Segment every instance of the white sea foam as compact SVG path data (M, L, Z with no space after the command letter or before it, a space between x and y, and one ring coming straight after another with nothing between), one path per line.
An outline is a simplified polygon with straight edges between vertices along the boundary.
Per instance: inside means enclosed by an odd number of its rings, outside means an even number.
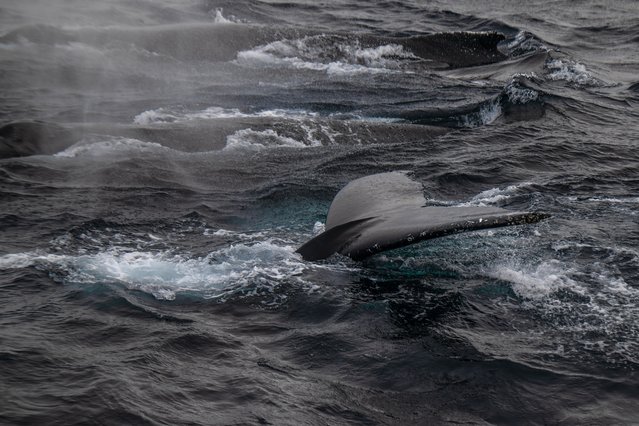
M639 290L627 282L611 264L596 262L586 265L563 260L548 259L536 264L523 260L515 261L498 262L484 270L486 276L510 283L512 289L522 300L521 307L534 312L535 316L543 318L544 323L553 327L553 332L571 336L570 344L573 351L595 353L603 355L611 362L627 362L638 363L639 359L636 355L637 343L636 338L639 334ZM580 244L563 243L555 249L562 250L572 247L579 248ZM591 336L600 337L593 340ZM567 342L562 336L562 341Z
M493 100L485 103L480 106L479 111L466 114L460 117L460 125L464 127L474 128L493 123L496 120L502 115L502 108L498 99Z
M481 192L470 199L469 201L459 204L461 206L479 206L494 205L510 198L524 188L533 184L530 182L523 182L515 185L510 185L504 188L492 188Z
M386 73L396 71L400 68L402 59L415 59L414 55L404 49L401 45L391 44L374 47L362 47L358 41L321 35L305 37L301 39L277 41L248 50L239 52L236 59L237 64L249 67L283 67L323 71L330 75L349 75L363 73Z
M203 234L207 236L226 237L231 239L235 241L253 241L256 239L267 239L267 232L260 232L246 233L229 230L220 228L219 229L215 229L205 228Z
M26 268L34 265L40 262L57 262L62 261L67 257L65 256L50 254L46 254L38 252L24 252L18 253L7 254L0 256L0 269L4 270Z
M603 82L592 75L592 73L588 71L584 65L574 61L566 59L551 59L546 62L545 67L548 72L547 77L552 80L561 80L581 86L599 86L603 85Z
M587 201L594 202L606 203L617 204L635 204L639 203L639 197L592 197L587 199Z
M460 124L465 127L477 127L492 123L503 114L502 101L506 101L512 104L526 104L532 102L538 101L540 95L536 90L525 87L519 83L519 79L524 78L536 78L535 73L529 74L516 74L511 80L503 89L503 96L498 96L481 104L478 111L466 114L460 117Z
M227 136L226 145L223 150L227 151L234 150L251 150L255 151L270 148L288 147L289 148L303 148L320 145L322 143L314 139L306 141L300 141L286 136L282 136L272 129L258 131L250 129L244 129L237 131L231 135Z
M508 97L508 102L515 104L525 104L531 102L537 101L539 98L539 93L532 89L524 87L517 83L516 79L521 77L528 78L534 77L534 73L530 76L526 75L520 75L516 76L511 83L506 86L504 90L504 94Z
M514 38L506 44L507 50L510 55L515 56L525 55L526 54L540 52L545 52L549 51L548 47L539 40L531 33L524 31L519 31Z
M30 252L11 254L0 256L0 269L35 267L53 273L58 279L68 284L120 284L130 289L144 291L159 299L172 300L179 293L195 293L205 298L246 297L269 293L283 282L292 282L312 290L313 286L299 277L308 268L293 247L273 240L266 240L258 242L235 243L215 251L203 258L191 258L166 252L121 251L115 248L94 254L64 255Z
M324 223L318 221L317 223L316 221L313 227L313 233L314 235L318 235L325 231L326 227Z
M565 266L558 261L554 260L548 260L534 266L526 266L509 264L503 265L497 265L485 271L486 275L492 278L510 282L515 293L525 299L530 299L537 300L545 298L563 288L567 288L580 293L584 292L583 288L574 280L569 277L570 271L565 269Z
M243 21L232 15L227 16L226 18L223 14L223 8L214 8L209 13L213 18L214 23L222 24L226 24L239 23Z
M275 109L259 111L252 113L246 113L234 108L225 108L214 106L202 110L192 111L185 110L178 108L161 108L145 111L134 117L133 122L139 125L147 125L161 123L184 122L194 120L233 118L264 117L298 118L307 117L316 117L316 113L301 110Z
M100 157L106 155L117 153L142 153L166 151L172 151L171 149L156 143L150 142L146 142L135 139L127 138L114 137L104 140L96 140L82 141L58 153L53 155L57 157Z

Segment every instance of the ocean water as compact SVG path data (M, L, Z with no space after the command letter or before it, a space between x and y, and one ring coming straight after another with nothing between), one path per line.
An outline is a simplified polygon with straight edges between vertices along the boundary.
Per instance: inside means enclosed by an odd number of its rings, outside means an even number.
M408 424L639 424L639 7L635 1L406 1L111 0L99 2L51 0L5 0L0 7L0 421L9 425ZM338 255L321 262L305 262L294 250L322 230L332 197L349 181L372 173L403 170L423 185L426 198L434 205L480 205L547 212L551 218L538 224L454 235L383 253L359 263Z

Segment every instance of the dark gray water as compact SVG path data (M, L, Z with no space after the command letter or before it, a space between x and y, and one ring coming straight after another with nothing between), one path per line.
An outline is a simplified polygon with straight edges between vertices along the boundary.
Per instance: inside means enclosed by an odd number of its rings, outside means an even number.
M328 1L31 1L7 0L0 5L0 295L0 421L5 424L571 424L635 424L639 422L639 153L639 7L635 1L517 2ZM321 262L304 262L294 250L322 229L332 197L348 182L371 173L404 170L422 184L431 205L483 205L551 213L552 218L539 224L456 235L381 254L359 263L338 255Z

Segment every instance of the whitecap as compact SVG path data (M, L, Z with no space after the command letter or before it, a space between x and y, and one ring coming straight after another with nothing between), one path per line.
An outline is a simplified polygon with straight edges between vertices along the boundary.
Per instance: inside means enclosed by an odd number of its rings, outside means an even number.
M364 73L385 73L394 72L400 69L403 61L407 59L412 60L416 57L398 44L390 44L373 47L364 47L356 40L351 40L341 37L320 35L291 40L280 40L248 50L238 52L235 62L240 65L250 67L282 67L322 71L330 75L350 75Z
M545 68L547 71L547 77L552 80L561 80L581 86L601 86L605 84L602 81L593 76L591 72L586 69L585 65L568 59L550 59L545 64Z
M505 44L507 53L513 56L520 56L540 52L548 52L550 49L542 42L535 37L532 33L525 31L519 31L514 38Z
M256 151L271 148L285 147L290 148L304 148L321 144L320 142L314 139L309 140L308 143L278 134L275 130L269 129L259 131L253 130L249 128L237 131L231 135L227 136L226 145L223 150L227 151L234 150L249 150Z
M529 75L521 74L514 76L512 81L504 88L504 93L507 97L509 102L513 104L525 104L539 100L539 93L535 90L521 86L518 82L518 78L533 78L537 77L533 73Z
M493 205L504 201L510 198L522 189L531 185L531 182L524 182L517 184L508 186L504 188L492 188L481 192L473 197L467 202L460 205L468 206L478 206Z
M215 23L233 23L235 22L229 19L228 19L223 16L223 9L219 8L217 8L209 12L213 15L213 19Z
M165 151L172 151L172 150L157 143L141 141L137 139L114 137L104 140L83 140L60 152L53 155L56 157L64 157L68 158L81 157L99 157L112 154L121 153L143 153Z
M472 128L490 124L496 121L502 114L502 109L501 104L498 98L484 103L480 106L478 111L463 115L459 117L459 124L464 127Z
M224 108L216 106L212 106L205 109L191 111L180 108L175 108L163 107L145 111L135 116L133 120L134 124L143 125L148 125L162 123L185 122L196 120L235 118L264 117L285 118L293 118L316 117L317 113L302 110L292 109L272 109L259 111L251 113L243 112L236 108Z

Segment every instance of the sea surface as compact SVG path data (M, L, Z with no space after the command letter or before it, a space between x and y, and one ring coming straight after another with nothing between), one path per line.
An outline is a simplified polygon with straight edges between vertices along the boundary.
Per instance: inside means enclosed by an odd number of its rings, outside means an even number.
M0 423L10 425L414 425L464 425L639 425L639 6L636 1L540 1L190 0L3 0L0 11ZM537 224L459 234L379 254L359 263L338 255L321 262L305 262L294 250L322 230L334 194L352 179L387 171L403 171L422 184L428 204L492 206L549 213L551 218Z

